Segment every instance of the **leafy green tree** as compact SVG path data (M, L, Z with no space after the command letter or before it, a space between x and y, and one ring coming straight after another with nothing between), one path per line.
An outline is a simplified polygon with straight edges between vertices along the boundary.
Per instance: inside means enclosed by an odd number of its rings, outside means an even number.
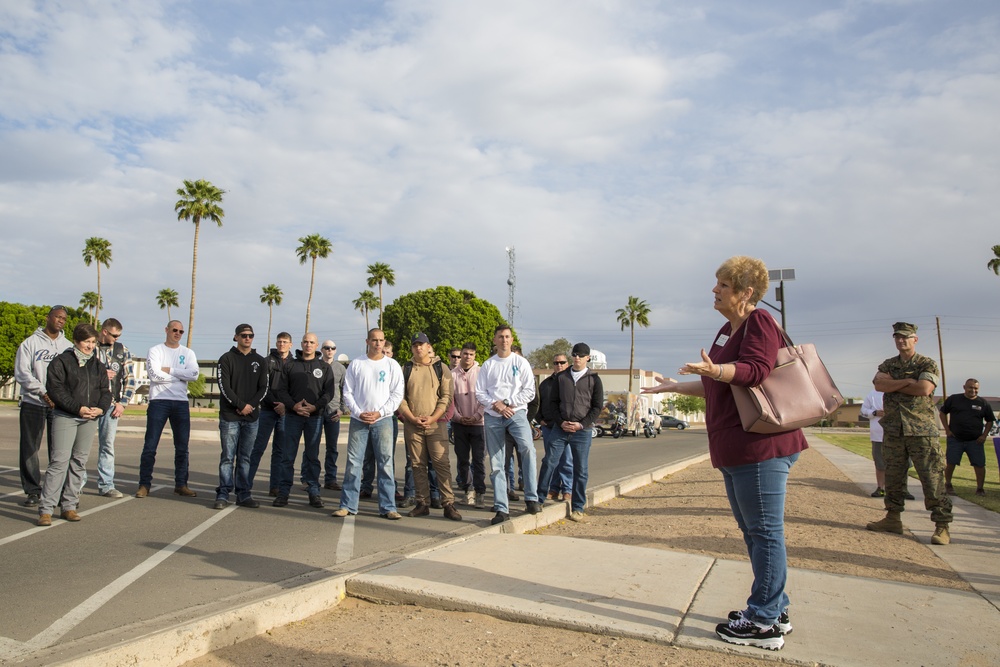
M633 381L634 353L635 342L634 333L636 323L643 327L649 327L649 321L648 317L650 309L647 303L633 296L629 296L626 308L616 309L617 322L620 323L623 332L627 325L630 329L631 337L629 372L629 381L628 392L632 393Z
M193 381L189 382L187 387L189 396L194 399L196 399L204 397L206 388L206 377L203 373L199 373L198 379Z
M283 291L273 283L262 287L262 292L260 298L260 302L268 305L269 309L269 320L266 349L269 349L271 338L271 333L273 309L273 305L281 305L283 297Z
M100 309L102 305L102 299L98 293L91 291L87 291L82 294L80 301L80 306L88 312L90 317L95 325L97 324L97 313Z
M34 333L38 327L44 326L50 306L28 306L23 304L0 301L0 388L13 379L16 351L21 342ZM67 319L65 331L71 339L72 330L81 322L90 322L90 315L83 310L66 307Z
M168 288L164 288L159 291L157 295L157 303L161 309L166 309L168 314L168 321L172 319L170 309L172 307L179 307L178 294L175 290Z
M371 290L360 291L359 298L352 302L355 309L363 313L366 321L365 330L367 338L367 333L370 329L369 320L369 312L380 305L379 300Z
M206 180L200 179L196 181L183 180L184 187L177 189L176 194L182 198L175 203L175 211L179 220L189 220L194 223L195 229L193 245L192 282L187 333L186 346L191 348L196 297L196 277L200 223L203 219L215 222L220 228L223 224L222 220L225 214L220 205L226 192Z
M993 258L989 260L987 265L989 269L993 271L996 275L1000 275L1000 245L996 245L992 247L992 251L994 256Z
M566 354L568 359L572 348L572 343L565 338L558 338L554 342L535 349L526 355L533 369L550 367L552 358L557 354Z
M490 356L495 326L505 321L499 310L494 304L477 297L469 290L458 290L447 285L434 288L411 293L399 297L385 308L383 327L387 340L393 341L395 348L395 358L401 363L410 359L410 339L413 334L423 332L427 334L437 354L444 359L450 347L460 347L469 341L477 345L477 359L482 362Z
M310 329L310 318L311 302L313 295L316 262L317 258L327 258L332 252L332 245L330 241L319 234L314 234L299 238L300 246L295 250L301 264L305 264L308 259L312 259L310 287L307 308L304 333L308 333Z
M704 413L706 408L706 402L704 397L696 396L678 395L668 401L672 404L673 409L682 414L686 415Z
M395 286L395 276L392 268L387 264L378 262L367 266L367 272L369 276L367 283L367 287L373 287L378 286L379 293L378 297L380 314L379 319L379 328L383 329L383 316L384 304L382 286L383 282L390 286Z
M94 314L94 319L95 323L99 321L100 310L102 306L101 289L101 264L110 269L110 264L112 260L112 255L111 242L106 239L98 237L93 237L86 239L83 251L83 257L86 267L96 262L97 274L97 297L96 301L97 305Z

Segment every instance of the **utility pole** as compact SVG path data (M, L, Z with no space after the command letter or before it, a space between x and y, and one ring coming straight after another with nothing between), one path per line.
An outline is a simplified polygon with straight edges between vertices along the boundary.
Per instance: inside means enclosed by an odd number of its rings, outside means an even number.
M945 372L945 367L943 353L943 344L941 335L940 318L936 316L937 338L938 336L940 367L941 377L942 396L946 398L948 396L946 387Z

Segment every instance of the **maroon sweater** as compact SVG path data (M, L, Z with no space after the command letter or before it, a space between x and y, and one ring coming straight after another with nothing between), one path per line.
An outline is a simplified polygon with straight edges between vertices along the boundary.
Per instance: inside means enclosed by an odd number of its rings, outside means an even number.
M756 308L733 335L731 325L728 321L719 331L708 354L715 364L735 364L735 374L731 383L721 382L702 376L706 399L706 424L712 465L717 468L745 465L800 452L808 447L801 429L775 434L748 433L744 431L730 385L754 387L767 378L775 364L777 351L786 345L779 327L769 313ZM729 336L723 345L719 343L722 336Z

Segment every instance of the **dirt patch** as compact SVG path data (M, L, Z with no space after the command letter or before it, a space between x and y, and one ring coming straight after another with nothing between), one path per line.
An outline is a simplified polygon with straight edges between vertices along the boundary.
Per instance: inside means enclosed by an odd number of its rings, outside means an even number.
M332 610L209 655L188 664L202 667L225 665L371 665L468 665L488 667L559 665L578 667L597 665L664 665L694 667L761 667L775 662L730 654L669 647L640 641L501 621L481 614L442 611L411 606L384 606L348 599ZM912 536L903 537L867 532L864 523L884 516L882 501L866 496L834 466L814 450L807 450L793 469L789 480L786 510L786 534L790 567L965 590L972 590L952 569ZM563 521L538 532L544 535L558 535L688 552L735 560L747 560L744 542L729 509L720 473L705 462L588 511L593 519L585 525Z

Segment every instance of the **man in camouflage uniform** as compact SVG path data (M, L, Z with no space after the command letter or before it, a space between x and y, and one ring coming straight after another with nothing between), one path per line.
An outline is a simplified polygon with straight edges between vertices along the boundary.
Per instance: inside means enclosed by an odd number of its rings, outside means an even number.
M952 521L952 502L945 492L945 460L941 449L938 425L932 396L938 382L938 367L932 359L915 352L917 326L909 323L898 322L893 325L893 338L899 355L881 362L873 382L876 390L884 392L884 415L881 421L884 431L883 450L886 466L885 506L888 513L884 519L867 524L868 530L902 534L903 530L900 514L904 509L904 491L908 456L912 461L923 487L926 509L930 510L936 529L931 541L939 546L950 543L949 525Z

